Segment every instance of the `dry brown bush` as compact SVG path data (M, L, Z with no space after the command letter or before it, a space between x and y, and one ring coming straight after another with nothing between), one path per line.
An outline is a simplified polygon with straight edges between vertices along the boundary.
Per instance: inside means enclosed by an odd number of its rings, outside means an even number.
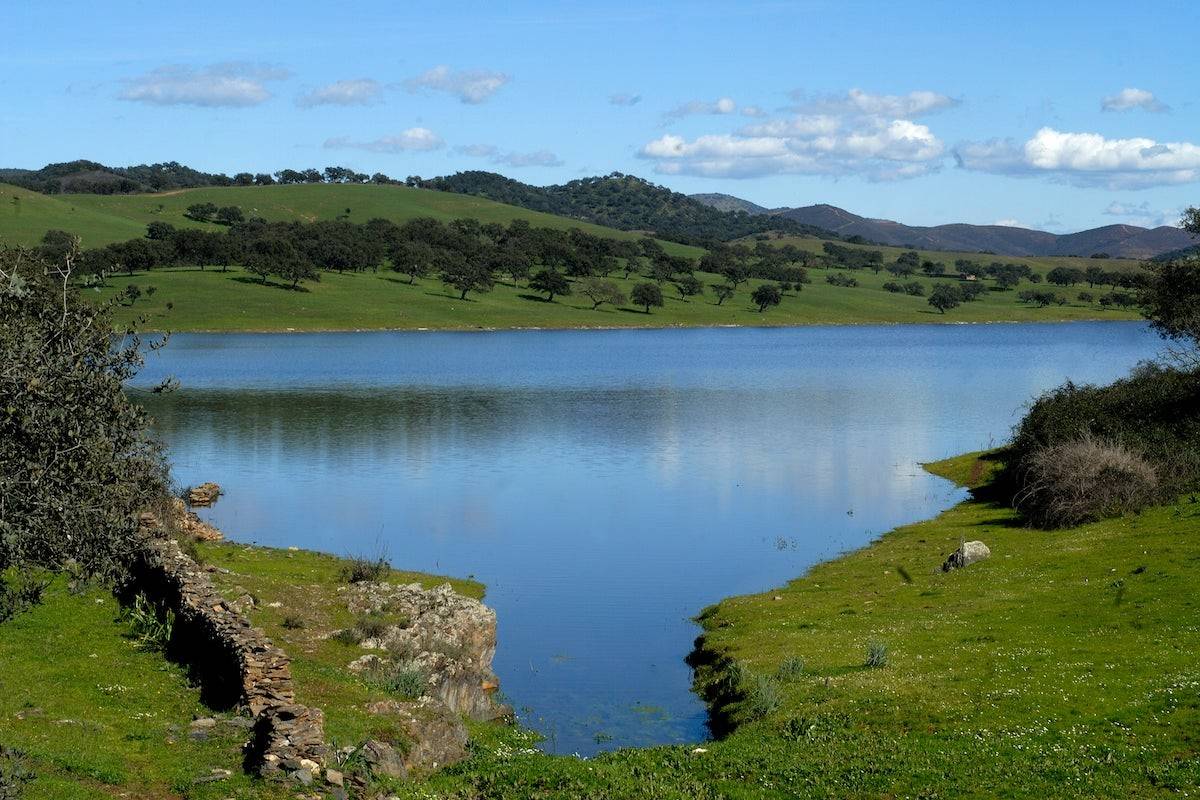
M1014 500L1017 506L1035 525L1050 528L1064 527L1136 511L1157 501L1159 480L1153 467L1139 454L1115 442L1086 434L1079 439L1038 449L1027 461L1023 487Z

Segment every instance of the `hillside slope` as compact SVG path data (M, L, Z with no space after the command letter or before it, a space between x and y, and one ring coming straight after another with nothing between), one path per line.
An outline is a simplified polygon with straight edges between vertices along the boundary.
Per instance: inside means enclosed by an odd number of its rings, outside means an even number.
M727 195L700 194L690 196L715 208L743 210L751 214L774 216L832 231L845 238L857 236L879 244L922 249L971 252L986 252L1007 256L1088 256L1102 252L1118 258L1144 259L1194 244L1194 240L1181 228L1162 226L1153 229L1117 224L1063 235L1013 226L955 223L936 226L912 226L890 220L866 218L827 203L795 208L766 209L751 202Z
M354 184L311 184L233 187L209 187L151 194L104 195L86 194L46 195L0 183L0 243L32 245L51 227L78 234L86 248L144 236L147 223L161 220L176 226L223 230L222 226L192 221L184 215L188 206L208 201L219 206L237 205L249 216L260 216L270 221L347 219L359 223L378 217L399 221L424 216L445 220L470 217L485 222L507 223L515 219L525 219L535 226L563 229L578 228L596 235L622 239L640 239L639 234L507 205L486 199L394 185ZM664 241L663 246L672 254L699 257L701 249Z
M791 219L736 213L715 208L696 199L631 175L617 173L580 179L560 185L532 186L491 172L472 171L423 181L422 186L443 191L486 197L502 202L627 230L649 231L664 239L695 244L730 240L770 231L827 238L838 238L827 230Z

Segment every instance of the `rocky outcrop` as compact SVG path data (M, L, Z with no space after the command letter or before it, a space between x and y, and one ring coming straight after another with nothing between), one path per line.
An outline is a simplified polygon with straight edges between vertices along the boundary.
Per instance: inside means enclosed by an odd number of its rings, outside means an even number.
M197 541L219 541L224 539L223 532L200 519L198 515L188 510L183 500L174 497L168 506L159 512L166 520L161 519L159 514L144 511L139 517L139 526L145 534L159 536L164 534L168 528Z
M213 707L243 707L254 717L254 734L247 748L246 763L250 769L263 773L310 770L309 764L319 769L327 753L321 711L296 704L288 656L232 607L216 590L206 572L185 554L174 539L146 537L142 546L132 558L126 592L141 592L174 614L175 620L169 655L188 665L200 684L205 703Z
M941 568L945 572L962 568L991 557L990 549L981 541L965 542L946 559Z
M204 507L212 505L218 499L222 492L218 484L211 482L206 482L194 487L190 488L186 494L187 505L195 507Z
M403 751L395 750L405 776L419 776L431 773L442 767L461 761L467 754L468 735L460 717L448 709L444 703L430 698L424 698L416 702L382 701L370 704L367 711L383 718L389 725L402 731L410 744ZM383 742L374 742L374 747L366 748L382 758L382 764L390 761Z
M511 710L494 702L499 683L491 667L496 647L496 619L494 611L480 602L456 593L448 583L426 591L418 584L399 584L364 582L347 587L347 607L356 614L386 614L403 623L387 626L377 641L393 662L406 663L420 670L426 677L426 695L443 702L450 711L478 720L494 720L511 715ZM379 666L380 659L376 656L371 666ZM355 666L366 668L361 658Z

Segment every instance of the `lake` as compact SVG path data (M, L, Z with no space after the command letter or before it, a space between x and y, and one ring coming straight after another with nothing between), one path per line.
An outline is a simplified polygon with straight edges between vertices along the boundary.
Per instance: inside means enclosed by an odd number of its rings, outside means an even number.
M571 331L178 335L150 358L138 386L174 374L183 386L172 396L146 396L182 485L216 480L228 493L204 515L237 541L372 556L382 547L397 567L479 579L499 617L498 676L522 722L544 733L548 752L587 754L623 746L699 741L706 737L704 705L691 693L686 657L700 629L691 620L707 603L780 585L820 560L863 545L890 527L932 516L965 496L962 491L922 471L918 463L1002 443L1031 397L1064 381L1107 382L1158 351L1159 340L1140 323Z

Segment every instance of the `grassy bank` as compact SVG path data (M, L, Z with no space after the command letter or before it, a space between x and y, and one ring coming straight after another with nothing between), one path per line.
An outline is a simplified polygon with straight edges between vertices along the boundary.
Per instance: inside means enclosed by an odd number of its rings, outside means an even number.
M704 612L698 684L742 724L724 740L699 745L620 751L585 761L539 754L521 729L475 726L472 758L424 782L396 789L402 797L602 798L969 797L1188 797L1200 782L1199 611L1194 590L1200 578L1200 502L1191 497L1129 517L1049 533L1023 528L1007 506L987 500L985 485L996 463L973 454L930 466L931 471L985 490L934 519L892 531L868 547L823 564L779 590L726 600ZM207 714L178 669L133 646L109 596L55 591L46 605L4 626L0 645L0 741L27 749L40 776L30 797L275 798L276 788L244 779L236 770L238 730L222 724L209 742L169 741L195 715ZM202 546L208 562L230 571L214 575L230 595L244 589L261 600L250 616L292 655L300 700L326 709L330 736L347 742L369 730L370 720L359 710L374 691L344 672L348 646L319 639L319 632L347 624L336 598L341 563L331 557L233 545ZM993 557L961 571L943 574L937 567L962 538L986 541ZM194 782L215 767L234 769L233 777L215 784ZM873 643L886 654L886 666L864 666ZM467 582L459 590L477 595L481 588Z
M985 293L981 299L940 315L924 298L891 293L881 288L892 276L861 270L853 274L861 286L850 288L829 285L824 278L833 270L810 270L812 282L799 291L786 292L780 305L760 314L749 298L758 281L749 281L719 307L709 288L705 296L681 299L670 284L664 284L665 306L645 314L641 308L603 306L593 311L591 302L577 294L547 302L523 286L499 283L490 293L470 294L465 302L435 279L419 279L412 285L394 273L322 274L320 281L295 292L271 282L265 285L235 267L224 272L211 268L165 270L110 278L107 287L89 295L99 299L112 297L130 284L156 287L154 294L118 310L119 321L145 316L149 328L179 331L414 329L641 327L690 326L1064 321L1086 319L1136 319L1139 315L1078 300L1082 288L1062 292L1072 300L1067 305L1042 308L1018 302L1016 291ZM627 280L615 277L626 294L644 277ZM717 276L697 273L706 286L722 282ZM934 283L923 279L927 289Z

